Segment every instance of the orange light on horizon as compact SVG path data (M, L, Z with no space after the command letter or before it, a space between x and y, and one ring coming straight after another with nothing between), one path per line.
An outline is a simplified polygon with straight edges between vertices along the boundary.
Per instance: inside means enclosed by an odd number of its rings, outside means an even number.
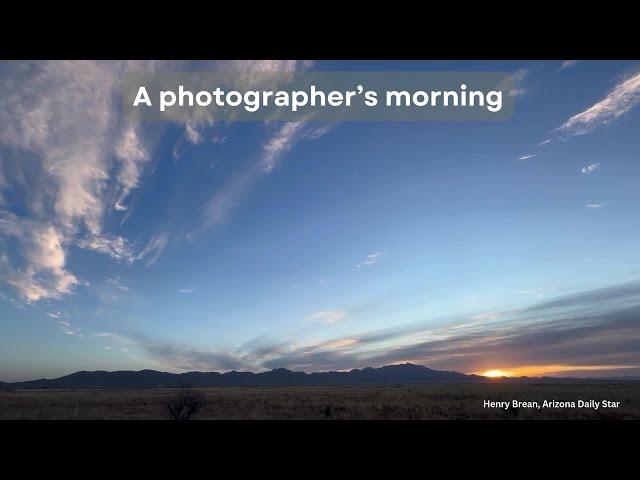
M533 365L514 367L507 370L497 369L492 369L480 372L476 372L477 375L484 376L489 378L512 377L529 376L527 377L550 376L565 376L568 374L579 375L580 373L585 374L594 372L610 370L640 368L635 365L563 365L553 364L551 365Z
M493 370L488 370L480 374L480 375L491 378L508 377L512 375L508 372L503 370L497 369L491 369Z

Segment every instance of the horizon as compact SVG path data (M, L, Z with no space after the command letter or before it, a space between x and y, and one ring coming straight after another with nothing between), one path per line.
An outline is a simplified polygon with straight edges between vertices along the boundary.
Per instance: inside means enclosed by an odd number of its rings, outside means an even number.
M640 377L640 252L638 126L640 97L640 65L633 61L290 61L214 62L0 61L0 380L6 383L63 376L80 371L261 372L281 368L304 373L354 370L410 363L436 370L488 376L622 379ZM226 70L343 70L425 70L504 71L513 75L515 108L512 118L498 122L301 122L131 123L123 117L117 97L124 72Z
M199 371L199 370L179 372L167 372L159 370L148 369L136 370L79 370L54 378L40 378L26 379L9 382L0 381L6 384L25 383L44 380L51 381L82 373L86 374L99 373L103 374L132 373L140 373L149 372L175 375L202 374L215 374L219 375L236 374L250 374L255 375L266 374L278 371L285 371L289 373L303 373L307 375L322 374L335 374L357 372L369 370L379 370L391 367L418 367L433 371L440 373L448 373L461 374L467 376L484 378L488 381L513 380L523 379L578 380L599 380L604 381L609 380L613 381L636 380L640 380L640 376L632 375L587 377L573 376L568 377L538 376L527 376L523 375L519 376L507 375L487 375L480 373L465 373L454 371L435 370L424 365L409 363L400 363L396 364L391 364L378 367L367 367L344 370L317 371L309 372L298 370L293 370L282 367L257 372L244 370L216 371Z

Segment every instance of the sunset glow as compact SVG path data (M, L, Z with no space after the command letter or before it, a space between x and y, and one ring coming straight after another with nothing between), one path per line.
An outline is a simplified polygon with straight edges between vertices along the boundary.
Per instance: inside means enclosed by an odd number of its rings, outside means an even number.
M492 369L494 370L488 370L482 373L481 375L483 376L492 378L505 377L512 376L507 372L502 370L496 369Z
M637 368L635 365L565 365L554 364L550 365L533 365L509 368L510 369L492 369L477 373L475 374L491 378L508 377L517 377L526 376L530 377L545 376L571 376L569 375L583 376L591 372L611 370L621 370Z

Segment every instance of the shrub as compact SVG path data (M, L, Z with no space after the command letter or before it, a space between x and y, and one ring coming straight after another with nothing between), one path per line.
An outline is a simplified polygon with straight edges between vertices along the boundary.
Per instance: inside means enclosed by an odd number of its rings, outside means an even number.
M167 405L167 409L171 417L175 420L188 420L206 405L206 397L200 392L195 391L188 387L179 387L179 388L175 395L168 400Z

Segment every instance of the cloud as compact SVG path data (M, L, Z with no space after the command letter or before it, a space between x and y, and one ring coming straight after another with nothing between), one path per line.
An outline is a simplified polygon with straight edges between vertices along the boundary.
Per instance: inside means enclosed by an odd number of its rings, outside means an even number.
M185 126L185 137L188 142L195 145L202 143L203 139L203 135L198 125L191 123L187 123Z
M160 233L153 236L146 245L136 258L138 260L143 260L147 258L145 265L149 266L156 262L163 252L166 247L168 243L168 234L164 233Z
M503 316L503 312L483 312L485 313L478 314L471 317L471 320L478 321L483 321L487 320L492 321L490 320L495 320Z
M188 294L193 293L193 291L192 289L183 288L178 290L178 292L182 294Z
M538 144L538 146L542 146L547 144L551 142L553 140L549 139L546 139L544 140Z
M117 175L119 192L118 198L113 207L118 211L122 211L127 210L127 206L123 203L131 191L138 186L138 182L144 163L149 161L150 158L145 146L143 145L137 128L129 124L121 133L116 146L116 157L120 164L120 170Z
M62 314L59 312L49 312L51 313L47 313L46 315L52 318L57 319L61 318Z
M279 124L262 146L260 157L256 163L233 177L213 194L203 207L200 224L185 236L192 241L197 235L223 222L236 207L249 193L261 177L274 171L284 155L288 152L301 140L316 140L330 131L336 125L332 124L312 125L308 123L310 116L300 121ZM272 89L283 86L269 83L274 81L274 77L265 77L261 72L277 72L284 74L277 77L279 82L289 82L293 77L294 72L307 70L313 65L313 61L285 60L243 60L237 61L220 62L219 68L242 73L236 80L238 88L257 88ZM201 122L193 122L187 126L193 131L185 133L199 143L203 138L202 132L194 130ZM218 143L226 142L226 137L212 137L211 142ZM173 155L181 155L180 150Z
M73 328L70 322L66 321L58 320L56 322L59 328L65 335L81 337L81 338L85 336L81 333L81 330Z
M539 298L543 298L543 294L538 290L520 290L516 291L517 294L528 295L535 295Z
M249 193L260 178L273 172L285 154L292 149L295 144L304 139L315 140L319 138L330 130L326 125L319 126L311 126L305 121L285 123L278 127L275 131L265 142L261 150L261 155L258 161L245 170L238 173L214 193L204 205L201 217L200 225L187 235L188 239L192 240L199 234L223 222L228 216Z
M9 259L5 256L0 264L0 272L4 281L15 289L24 300L32 302L45 298L58 298L71 292L73 288L78 282L77 278L66 269L66 255L64 247L64 238L57 228L52 225L41 224L21 219L11 214L5 213L0 219L0 234L12 237L20 243L20 251L26 265L16 268L9 263Z
M132 247L124 237L120 236L103 235L80 239L76 242L76 246L99 253L110 256L111 258L131 263L136 259Z
M6 73L0 81L0 145L12 160L10 169L3 168L3 193L10 192L21 216L0 210L5 224L0 234L13 237L19 248L10 250L13 263L24 263L20 268L3 268L2 279L17 290L27 302L68 295L79 282L66 268L68 247L74 245L120 259L132 259L132 254L124 238L104 232L104 217L110 210L121 211L126 209L125 199L137 184L144 162L148 161L148 151L137 128L123 121L120 113L119 86L125 72L151 70L158 66L155 62L67 61L7 62ZM8 217L22 232L17 236L6 228Z
M574 67L579 62L576 60L566 60L562 62L559 68L559 70L563 70Z
M116 278L109 278L104 282L107 284L113 286L113 287L125 292L130 290L130 288L122 283L118 277L114 277Z
M304 126L305 122L290 122L285 124L263 145L263 156L261 162L261 167L264 172L269 173L274 169L278 161L283 154L291 149L294 144L299 138L299 134Z
M585 205L588 209L589 208L593 209L600 208L604 205L600 203L589 203Z
M250 89L273 89L282 88L282 83L287 83L291 81L293 72L306 70L312 66L313 61L289 60L235 60L231 61L223 61L212 64L207 63L207 67L223 70L229 72L235 72L234 80L237 90ZM195 145L202 144L206 139L205 130L215 123L208 113L200 111L194 112L194 116L185 125L184 137L173 147L173 155L176 159L181 157L186 149L184 143ZM214 136L209 140L213 143L224 143L228 137ZM275 77L264 74L265 72L280 73Z
M602 310L599 303L603 295L586 293L576 295L573 301L579 301L582 311L557 310L566 306L563 301L538 307L537 311L547 310L551 314L538 322L522 323L518 317L523 312L507 314L511 317L499 323L466 325L463 331L453 328L434 330L426 326L404 327L359 336L353 335L314 346L306 346L282 351L264 360L261 365L271 368L277 366L307 370L360 368L409 361L440 369L470 372L495 367L521 367L533 365L566 364L574 367L599 365L601 370L615 371L619 365L635 369L635 373L640 372L638 357L638 343L640 339L640 329L634 319L640 314L639 298L635 297L636 303L628 308L618 306L614 300L617 288L612 288L610 309Z
M3 157L0 156L0 207L2 207L6 205L6 200L4 199L3 192L4 189L7 188L8 184L4 176L4 164Z
M524 160L532 158L537 156L534 154L530 154L528 155L524 155L519 157L518 160Z
M640 314L640 282L636 282L573 293L537 303L528 308L479 315L491 322L465 322L469 315L451 317L445 322L429 320L320 341L305 343L291 339L272 339L266 335L259 336L233 351L216 351L106 333L98 335L119 339L122 345L137 345L166 368L177 371L244 370L258 371L281 367L305 371L342 370L398 363L409 361L438 369L472 372L496 368L516 370L527 367L529 371L554 372L566 375L578 372L585 374L618 375L623 372L640 375L640 328L637 319Z
M631 282L623 284L615 285L562 296L548 301L542 302L528 309L528 311L532 311L547 310L552 308L565 307L581 307L596 304L602 304L602 302L620 302L629 300L633 302L640 299L640 282Z
M582 168L581 171L584 174L592 173L594 171L600 166L600 163L594 163Z
M369 266L375 264L382 255L385 255L381 252L375 252L370 254L364 259L364 260L356 265L356 268L361 268Z
M526 91L522 86L525 78L529 75L529 71L526 69L519 69L511 75L512 80L513 84L513 88L508 92L508 95L513 97L518 96L525 95Z
M281 156L287 152L299 141L305 139L310 140L314 140L318 139L326 134L334 128L336 124L322 124L319 126L313 126L308 123L307 119L297 122L290 122L283 124L267 142L263 145L263 154L261 162L261 168L267 173L271 172L276 166Z
M609 124L631 110L640 103L640 73L637 73L618 83L607 96L586 110L569 118L565 123L556 129L557 132L570 136L586 134L601 126Z
M134 128L121 125L116 94L122 74L128 69L142 64L125 64L121 62L54 61L16 64L11 75L7 75L3 85L3 96L0 102L0 142L7 147L36 155L45 184L51 192L53 212L63 226L71 227L81 223L93 234L100 233L110 172L116 159L120 160L122 168L113 187L130 190L137 180L137 170L130 165L146 157Z
M221 371L238 370L246 367L247 363L241 359L229 353L223 353L168 344L143 342L141 345L149 354L169 368L181 371Z
M346 312L343 310L333 310L331 311L320 311L306 317L305 320L313 322L320 322L329 324L333 324L338 322L342 320L346 317Z

